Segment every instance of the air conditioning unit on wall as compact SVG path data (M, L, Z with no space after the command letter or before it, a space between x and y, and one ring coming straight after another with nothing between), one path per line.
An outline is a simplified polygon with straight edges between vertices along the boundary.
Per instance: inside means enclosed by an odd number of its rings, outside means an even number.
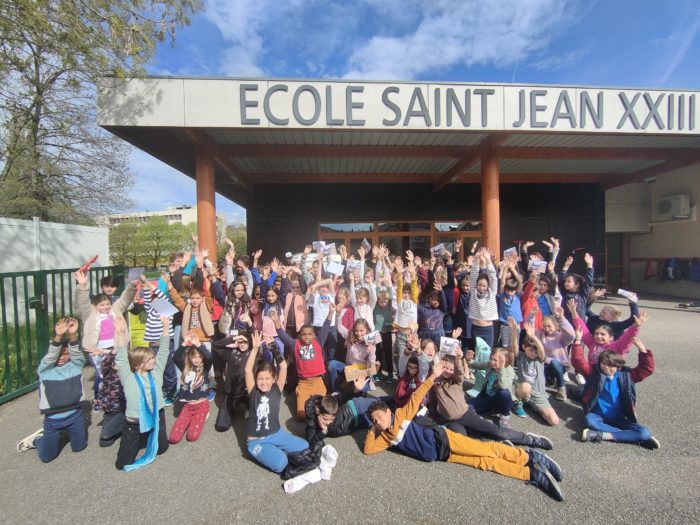
M690 218L691 214L690 198L690 194L679 194L656 199L652 201L651 216L651 222L670 221L680 219L685 219Z

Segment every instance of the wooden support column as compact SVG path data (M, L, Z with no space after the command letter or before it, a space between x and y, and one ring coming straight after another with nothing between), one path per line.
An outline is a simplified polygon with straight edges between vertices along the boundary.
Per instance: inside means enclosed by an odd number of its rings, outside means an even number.
M215 261L217 256L215 190L214 148L209 139L200 144L196 144L196 183L197 205L197 216L199 243L201 248L208 250L210 260Z
M488 138L489 143L484 149L481 158L481 181L482 203L482 244L489 248L496 258L500 260L500 211L499 188L499 163L498 158Z

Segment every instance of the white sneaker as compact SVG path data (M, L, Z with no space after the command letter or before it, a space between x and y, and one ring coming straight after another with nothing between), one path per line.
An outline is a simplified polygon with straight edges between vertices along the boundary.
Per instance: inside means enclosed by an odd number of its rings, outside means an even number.
M575 380L576 384L580 385L584 385L586 384L586 380L585 379L581 374L577 373L575 376Z
M24 452L35 448L35 440L39 437L43 435L44 430L41 428L23 439L17 443L17 452Z
M565 383L571 382L568 372L564 372L563 377Z

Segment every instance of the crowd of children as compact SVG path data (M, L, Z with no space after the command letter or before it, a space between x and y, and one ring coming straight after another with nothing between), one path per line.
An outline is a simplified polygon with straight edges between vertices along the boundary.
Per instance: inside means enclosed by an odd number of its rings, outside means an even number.
M510 413L527 418L527 407L548 425L559 424L555 403L573 399L582 401L583 441L633 442L654 450L660 443L635 419L636 384L654 372L654 356L637 336L648 315L639 311L634 294L630 294L631 318L620 322L620 310L606 305L597 316L588 308L599 293L593 289L594 259L585 254L585 276L569 272L573 257L555 274L559 243L555 238L545 241L546 255L527 252L533 242L505 251L501 261L486 248L473 247L467 255L457 241L453 254L438 248L425 260L410 252L392 255L385 246L362 246L355 256L341 246L336 254L306 246L296 259L262 261L262 251L238 258L232 246L219 265L201 249L175 255L157 283L143 276L127 284L120 297L113 297L120 282L111 276L102 280L102 293L89 297L87 273L76 271L75 305L79 319L60 319L49 350L39 366L40 409L44 416L44 427L18 443L18 450L36 449L44 463L57 457L61 433L66 430L75 453L88 445L81 409L84 350L95 368L92 409L104 413L99 446L107 447L120 440L115 467L127 471L143 467L184 437L195 442L205 428L211 402L218 396L219 411L213 426L220 433L232 427L242 406L249 455L256 461L289 480L284 489L292 492L309 483L328 478L338 454L322 440L367 428L364 450L368 455L392 447L420 460L456 462L529 482L562 501L562 469L540 450L551 450L554 444L547 437L510 429ZM147 347L130 346L124 314L138 296L144 299ZM279 411L285 392L294 398L295 416L306 423L306 439L288 433L279 422ZM168 436L163 409L176 402L177 418ZM631 370L623 360L633 345L639 350L639 364ZM388 392L397 380L393 395L374 396L377 383L386 383Z

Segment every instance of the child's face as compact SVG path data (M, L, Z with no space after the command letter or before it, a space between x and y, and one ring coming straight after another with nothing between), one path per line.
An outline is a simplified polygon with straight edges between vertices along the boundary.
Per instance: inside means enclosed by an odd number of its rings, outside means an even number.
M571 276L567 276L564 281L564 287L566 291L571 292L576 292L579 290L579 286L575 279Z
M190 296L190 303L192 307L197 308L202 304L203 298L200 294L196 293L192 293Z
M244 338L237 342L236 347L240 352L245 352L249 350L250 346L248 340Z
M297 281L293 281L291 284L291 292L296 295L300 294L301 292L301 288L298 282Z
M319 293L322 295L329 295L329 290L328 286L323 286L319 288Z
M197 352L191 356L190 360L193 367L199 367L202 365L203 361L202 356Z
M388 430L391 425L391 411L388 409L383 410L379 409L371 413L370 418L375 428L382 432Z
M537 352L536 348L532 345L526 342L523 345L523 349L527 358L530 360L533 360L537 358Z
M363 341L364 336L368 333L366 327L362 324L358 324L355 328L354 330L355 336L358 341Z
M270 290L268 290L266 296L266 301L270 304L274 304L277 300L277 295L274 291Z
M465 293L469 293L470 289L470 285L468 281L464 280L461 285L462 291Z
M313 329L309 327L303 329L302 330L299 335L299 338L301 342L305 345L311 344L313 340L315 334Z
M435 343L429 342L430 343L426 344L423 350L424 353L429 360L433 359L436 353L436 348L434 344Z
M439 308L440 304L439 298L434 296L431 296L429 303L431 307L431 308L435 309Z
M316 410L317 418L320 424L321 424L326 427L326 428L332 424L336 416L327 414L322 414L318 411L318 407Z
M341 276L337 276L335 279L335 285L338 287L342 286L344 282L344 278Z
M604 328L598 327L593 334L596 345L604 345L610 342L612 338L608 332Z
M545 319L542 323L542 331L545 335L549 336L553 334L557 331L557 327L554 322L550 319Z
M450 362L444 360L442 361L443 365L443 369L442 378L445 379L450 379L454 374L454 365Z
M618 371L618 367L612 366L609 364L607 360L601 360L600 364L599 362L599 367L602 373L607 376L610 377L614 376L617 371Z
M606 322L612 322L616 321L618 316L616 312L610 307L606 306L600 311L599 318Z
M70 359L69 351L67 347L63 347L60 352L59 356L56 362L56 366L62 366L66 364Z
M237 299L241 299L244 295L245 291L245 287L242 285L236 285L234 288L234 295Z
M388 300L387 298L382 296L377 299L377 305L381 308L386 308L386 307L388 304Z
M356 298L357 304L359 305L363 305L367 304L367 298L363 295L358 295Z
M140 368L141 372L146 372L150 371L154 369L156 360L155 355L151 354L145 359Z
M485 294L488 290L488 283L485 279L481 279L477 281L476 289L477 287L477 292L481 295Z
M549 284L546 280L542 279L541 278L538 282L538 290L540 295L545 295L549 290Z
M109 296L113 296L117 289L118 288L114 286L104 285L102 287L102 292Z
M506 297L510 299L511 298L515 295L515 290L514 290L506 289L508 290L504 290Z
M105 314L109 313L112 307L112 303L108 300L104 300L104 301L99 302L96 306L97 311L101 314Z
M419 371L419 366L415 364L411 363L407 363L407 371L410 377L416 377Z
M499 353L492 353L489 361L489 365L492 369L497 370L504 368L505 364L505 356Z
M272 386L274 382L274 378L270 372L266 371L260 371L256 377L256 386L260 392L266 393L271 391Z

